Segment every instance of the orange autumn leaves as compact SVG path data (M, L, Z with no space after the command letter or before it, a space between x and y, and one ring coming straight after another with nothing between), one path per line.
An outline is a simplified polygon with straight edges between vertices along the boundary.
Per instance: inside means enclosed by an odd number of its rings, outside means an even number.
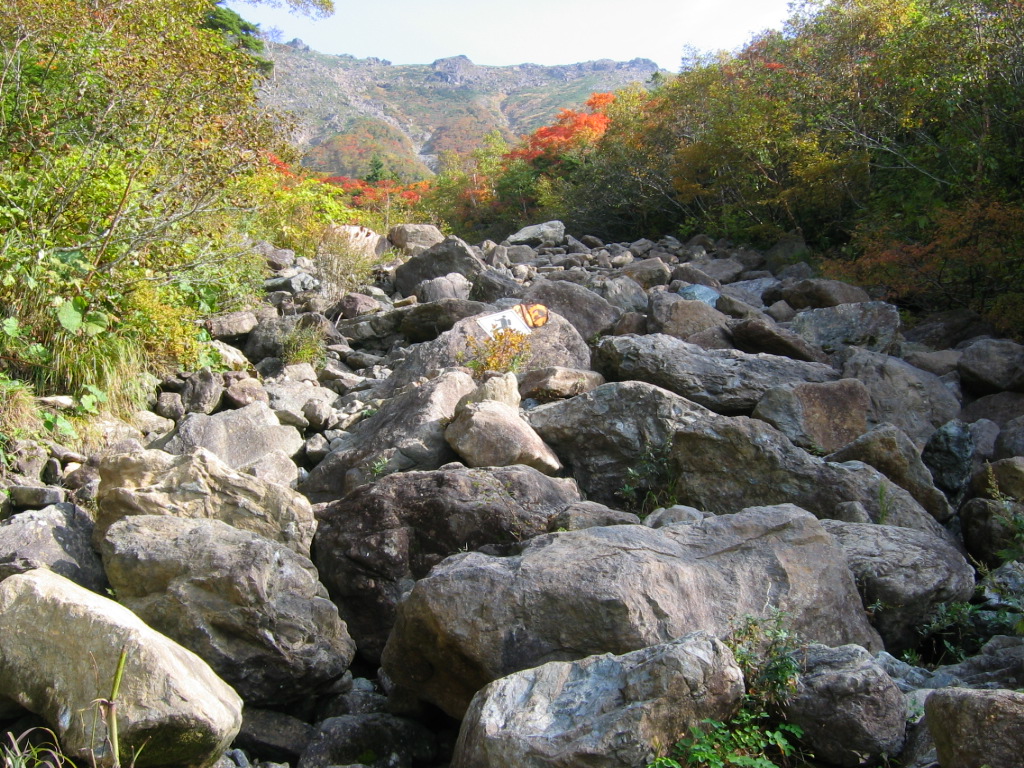
M615 101L615 95L610 93L595 93L586 101L587 111L579 111L567 109L561 110L554 123L540 128L525 139L524 146L508 154L510 158L532 162L544 159L550 163L556 163L569 151L583 148L593 144L603 136L611 123L611 119L605 111Z

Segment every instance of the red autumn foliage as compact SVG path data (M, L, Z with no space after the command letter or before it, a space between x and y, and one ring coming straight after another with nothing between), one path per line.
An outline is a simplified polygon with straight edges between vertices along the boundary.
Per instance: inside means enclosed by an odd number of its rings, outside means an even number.
M508 157L532 162L542 158L552 163L557 163L561 155L570 150L592 144L602 137L611 123L611 119L606 113L606 108L616 99L613 93L595 93L586 102L589 112L566 109L561 110L554 124L539 128L525 140L525 146L510 153Z

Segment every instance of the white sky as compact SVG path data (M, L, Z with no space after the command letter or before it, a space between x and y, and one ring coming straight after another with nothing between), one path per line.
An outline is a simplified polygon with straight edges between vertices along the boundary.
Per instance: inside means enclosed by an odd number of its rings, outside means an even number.
M285 41L298 37L317 51L334 54L347 53L360 58L375 56L400 64L426 64L440 58L463 54L482 65L539 64L566 64L603 58L623 61L640 57L654 60L662 69L677 72L684 46L691 45L702 51L734 50L764 29L779 29L788 14L788 0L496 0L335 0L336 12L330 18L313 20L267 5L251 5L241 0L228 0L227 5L266 30L275 26L283 32Z

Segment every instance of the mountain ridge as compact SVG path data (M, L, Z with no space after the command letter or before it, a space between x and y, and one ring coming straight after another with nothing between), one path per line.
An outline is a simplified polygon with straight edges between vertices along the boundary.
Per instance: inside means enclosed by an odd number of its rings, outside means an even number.
M484 136L496 129L509 142L551 121L561 109L578 107L594 92L609 91L644 82L660 71L654 62L643 58L621 63L608 59L552 66L527 63L508 66L477 65L464 55L445 57L423 65L396 65L384 59L319 53L297 39L285 44L268 44L267 55L274 63L274 72L263 89L264 102L294 115L296 122L293 138L303 152L303 165L334 175L364 177L376 157L388 171L406 180L425 178L437 169L439 156L446 151L465 153L480 145Z

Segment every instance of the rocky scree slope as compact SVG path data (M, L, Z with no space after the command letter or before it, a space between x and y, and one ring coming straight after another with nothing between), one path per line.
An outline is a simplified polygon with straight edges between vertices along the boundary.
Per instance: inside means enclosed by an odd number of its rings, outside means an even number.
M1024 493L1024 346L996 337L974 316L954 310L904 330L897 309L850 285L815 277L806 263L788 263L783 246L763 253L704 238L606 244L551 222L476 247L417 224L388 233L401 254L374 284L333 301L312 264L265 243L258 246L273 270L265 307L206 320L224 368L169 376L131 424L108 423L106 448L88 457L54 444L18 443L7 475L0 538L0 716L14 734L35 723L54 729L68 753L110 764L94 699L105 694L119 651L127 648L128 668L119 703L123 748L140 748L142 766L642 766L703 718L728 719L740 706L744 677L724 639L746 618L781 614L802 640L799 685L784 710L822 766L861 766L899 759L907 766L1019 766L1024 726L1024 640L1010 635L1024 592L1021 563L1001 564ZM482 318L520 303L545 305L550 318L528 336L528 354L518 371L481 371ZM970 600L974 630L990 640L963 662L924 669L896 659L920 648L935 618ZM301 337L322 339L325 355L314 363L286 363L287 350Z

